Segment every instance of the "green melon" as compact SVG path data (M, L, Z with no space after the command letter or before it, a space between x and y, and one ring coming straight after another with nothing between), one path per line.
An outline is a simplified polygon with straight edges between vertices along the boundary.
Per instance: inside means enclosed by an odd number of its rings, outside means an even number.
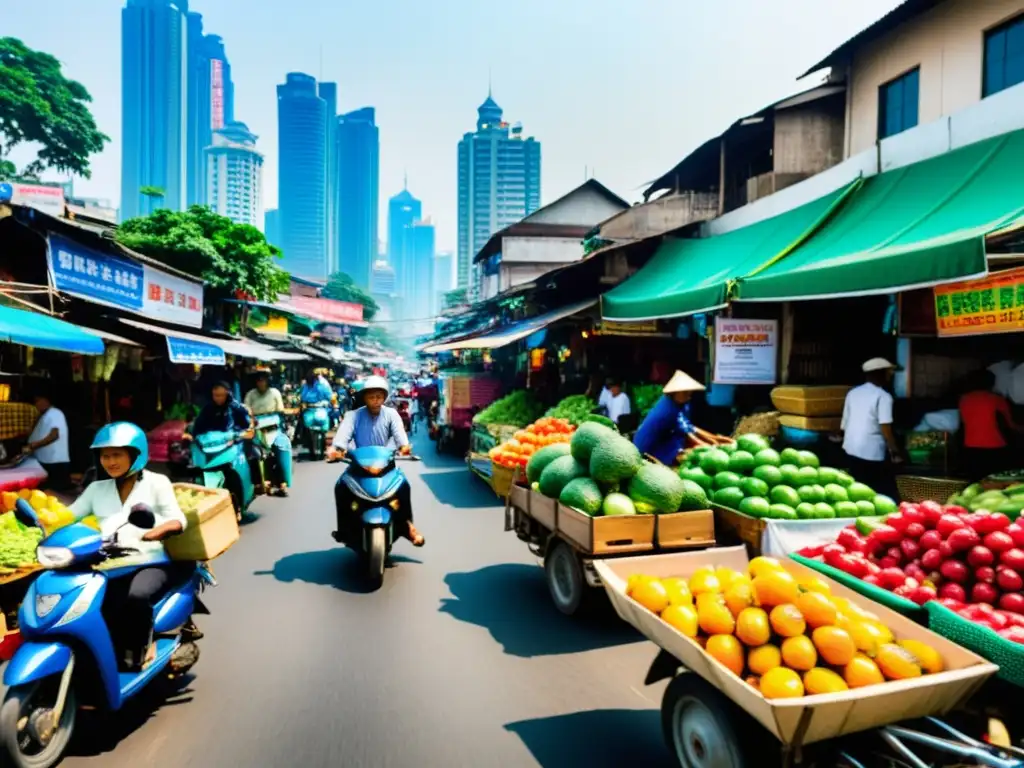
M553 460L570 454L570 446L565 443L559 443L542 447L534 453L528 461L526 469L527 479L531 484L538 481L542 472Z

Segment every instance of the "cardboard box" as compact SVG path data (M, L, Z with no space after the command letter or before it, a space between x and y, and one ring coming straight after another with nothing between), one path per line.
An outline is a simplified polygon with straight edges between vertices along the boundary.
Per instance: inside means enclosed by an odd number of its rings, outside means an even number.
M946 714L972 695L999 668L899 614L795 562L786 561L786 568L795 575L814 575L828 582L834 595L841 596L874 613L892 630L897 639L914 638L933 646L945 660L945 672L847 691L792 699L769 700L714 659L698 645L624 594L629 575L641 573L659 577L688 576L701 565L725 566L745 572L749 560L743 546L648 556L599 560L593 563L619 616L660 647L675 656L685 667L709 681L786 745L795 743L805 711L810 713L802 743L809 744L913 718Z
M187 526L184 532L165 541L165 547L171 559L189 561L209 561L224 553L238 540L240 535L235 512L229 492L223 489L211 489L191 484L175 483L174 488L184 488L199 493L205 497L196 510L186 510Z
M586 553L597 555L603 554L645 552L653 550L656 520L656 515L630 515L606 517L592 517L580 511L558 503L557 530L566 539L575 544Z

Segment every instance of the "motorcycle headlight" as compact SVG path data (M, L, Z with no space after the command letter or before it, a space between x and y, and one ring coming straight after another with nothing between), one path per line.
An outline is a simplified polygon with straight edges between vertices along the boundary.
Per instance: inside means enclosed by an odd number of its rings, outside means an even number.
M396 498L391 501L389 505L393 511L399 511L401 504L399 499Z
M57 605L60 601L62 595L52 594L37 594L35 602L35 612L38 618L45 618Z
M62 547L38 546L36 552L37 559L42 567L49 569L58 569L68 567L74 560L74 555L70 549Z

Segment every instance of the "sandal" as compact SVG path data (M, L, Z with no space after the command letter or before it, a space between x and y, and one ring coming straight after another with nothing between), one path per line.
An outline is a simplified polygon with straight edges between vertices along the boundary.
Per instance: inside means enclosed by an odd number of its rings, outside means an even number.
M415 547L422 547L425 543L425 538L410 522L408 538Z

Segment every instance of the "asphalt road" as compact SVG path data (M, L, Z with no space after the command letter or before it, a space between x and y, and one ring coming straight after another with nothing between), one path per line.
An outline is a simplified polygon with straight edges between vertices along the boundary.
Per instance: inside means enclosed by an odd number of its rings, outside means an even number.
M512 534L503 532L503 514L490 490L457 460L437 457L430 442L417 439L424 463L408 465L417 522L429 541L422 550L400 542L381 591L367 594L355 572L354 556L333 542L333 485L339 465L298 464L294 493L288 500L258 498L253 508L260 518L245 528L240 542L214 565L220 586L204 595L213 615L198 619L206 634L194 675L166 697L152 694L112 720L114 725L81 733L65 765L109 768L259 766L263 767L374 766L544 766L672 766L662 741L659 716L660 688L644 688L642 681L655 649L609 612L586 621L564 618L552 608L538 563Z

